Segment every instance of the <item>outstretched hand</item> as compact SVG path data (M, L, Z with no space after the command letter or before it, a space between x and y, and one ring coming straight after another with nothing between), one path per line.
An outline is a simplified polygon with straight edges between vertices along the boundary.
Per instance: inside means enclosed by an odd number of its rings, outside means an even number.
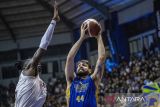
M56 0L52 0L53 5L54 9L54 14L53 19L58 22L59 20L60 22L60 19L58 11L58 6Z
M81 26L81 37L79 37L85 39L89 37L90 36L86 35L86 33L88 29L88 23L83 23Z

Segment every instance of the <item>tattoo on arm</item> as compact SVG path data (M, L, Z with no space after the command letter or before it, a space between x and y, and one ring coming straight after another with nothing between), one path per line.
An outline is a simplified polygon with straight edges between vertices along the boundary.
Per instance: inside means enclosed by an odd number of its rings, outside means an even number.
M39 48L35 53L33 57L32 58L32 66L35 67L37 66L40 61L42 57L45 53L47 51L43 50L45 49Z
M24 73L25 75L30 76L36 76L38 72L37 71L37 66L39 63L42 57L45 53L46 51L43 49L39 48L35 53L32 58L31 60L28 64Z
M104 65L99 65L98 68L97 74L97 78L99 78L100 79L102 75L102 66Z
M98 65L98 72L97 73L101 72L102 70L102 65Z

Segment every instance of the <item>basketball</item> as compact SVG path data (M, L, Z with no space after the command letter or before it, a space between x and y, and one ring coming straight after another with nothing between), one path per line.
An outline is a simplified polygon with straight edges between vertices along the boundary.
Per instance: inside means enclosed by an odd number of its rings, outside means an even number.
M88 23L88 28L85 33L86 34L90 36L91 37L99 36L98 35L101 29L100 24L94 19L88 19L86 20L81 24Z

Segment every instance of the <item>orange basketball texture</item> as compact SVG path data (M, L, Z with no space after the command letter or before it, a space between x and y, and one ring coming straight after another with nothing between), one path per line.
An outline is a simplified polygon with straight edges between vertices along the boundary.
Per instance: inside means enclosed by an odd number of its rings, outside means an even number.
M90 36L91 37L93 37L98 36L99 32L100 32L101 28L97 21L94 19L88 19L86 20L82 23L87 23L88 24L88 28L85 33L86 34Z

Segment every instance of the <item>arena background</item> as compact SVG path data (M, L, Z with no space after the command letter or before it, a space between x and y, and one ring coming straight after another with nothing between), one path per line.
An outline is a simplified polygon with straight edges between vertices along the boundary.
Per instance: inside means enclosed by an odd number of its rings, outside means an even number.
M66 105L65 98L65 90L66 86L64 72L65 63L66 57L71 47L79 37L79 27L83 21L89 18L93 18L97 20L101 23L103 32L103 39L106 49L107 55L105 72L102 81L100 85L98 106L103 107L117 107L111 102L107 102L109 98L106 93L137 93L141 95L143 86L149 83L159 82L160 70L160 30L160 0L57 0L61 19L57 24L53 38L46 55L42 58L43 70L41 77L47 83L48 91L48 97L44 106L45 107L61 107ZM15 86L16 86L20 72L15 67L16 61L23 60L32 56L39 45L40 40L52 18L53 12L53 6L50 0L0 0L0 107L13 107L14 103ZM91 38L86 41L77 55L76 60L88 58L93 66L95 65L97 57L97 47L95 39ZM154 103L151 107L160 107ZM160 98L156 99L157 103L160 99ZM137 105L137 107L142 107L142 105Z

